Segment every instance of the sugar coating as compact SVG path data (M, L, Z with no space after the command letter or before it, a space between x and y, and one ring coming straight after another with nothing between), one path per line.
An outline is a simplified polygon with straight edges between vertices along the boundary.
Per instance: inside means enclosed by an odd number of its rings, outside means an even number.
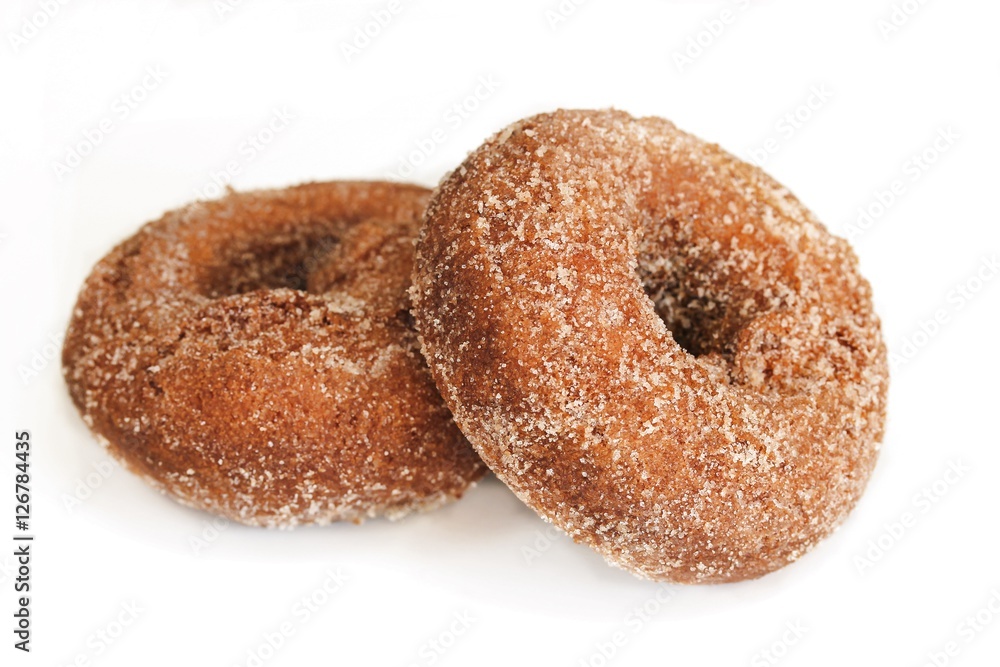
M220 200L191 204L143 227L99 262L81 290L63 349L64 375L74 401L88 425L114 456L147 481L185 504L247 524L279 527L383 516L395 518L460 497L486 470L451 419L421 357L409 312L408 289L418 221L430 191L417 187L384 183L338 182L308 184L288 189L229 194Z
M832 236L794 196L765 173L657 118L638 118L611 111L560 111L524 119L492 137L441 183L429 205L418 244L412 296L415 320L432 373L459 426L491 469L535 512L602 554L610 563L650 579L687 583L729 582L761 576L795 560L838 526L858 500L873 469L883 431L888 377L885 348L866 282L846 241Z

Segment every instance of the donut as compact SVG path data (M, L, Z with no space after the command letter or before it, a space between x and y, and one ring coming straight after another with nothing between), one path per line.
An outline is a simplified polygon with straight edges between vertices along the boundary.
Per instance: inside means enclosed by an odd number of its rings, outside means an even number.
M78 298L63 346L63 370L70 394L85 422L115 458L155 487L183 503L247 525L281 527L377 517L395 518L457 499L486 469L455 425L435 388L419 349L409 310L408 290L419 219L430 192L420 187L377 182L329 182L281 189L229 194L218 200L193 203L151 222L97 263Z
M840 525L862 494L877 458L883 432L888 378L886 354L870 289L847 242L831 235L791 193L760 170L658 118L634 118L621 111L561 111L524 119L496 134L444 179L432 197L418 241L412 298L415 321L432 374L457 423L491 470L540 516L600 553L608 562L646 579L682 583L730 582L759 577L794 561Z

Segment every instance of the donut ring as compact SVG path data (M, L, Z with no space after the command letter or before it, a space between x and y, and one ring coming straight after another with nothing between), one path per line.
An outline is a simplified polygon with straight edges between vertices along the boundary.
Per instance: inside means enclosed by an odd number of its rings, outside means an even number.
M183 503L245 524L277 527L384 516L394 518L459 497L486 470L450 418L419 353L407 296L417 224L429 192L419 187L375 182L312 183L288 189L229 194L220 200L191 204L143 227L95 265L78 298L63 349L64 376L83 419L113 455L146 480Z
M431 200L419 239L413 292L415 321L432 374L458 424L491 469L532 509L616 565L649 579L688 583L736 581L761 576L797 559L840 524L861 495L875 463L883 429L887 384L886 354L868 286L846 241L831 236L803 205L765 173L657 118L636 119L617 111L559 111L522 120L492 137L443 182Z

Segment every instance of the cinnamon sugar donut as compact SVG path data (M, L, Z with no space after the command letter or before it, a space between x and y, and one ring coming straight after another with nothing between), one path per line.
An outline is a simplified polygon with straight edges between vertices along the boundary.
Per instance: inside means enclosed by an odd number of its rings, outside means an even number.
M795 560L840 524L861 495L874 465L883 431L887 383L886 354L869 289L846 242L831 235L793 195L761 171L657 118L636 119L617 111L558 111L517 122L487 141L441 184L430 203L418 245L412 311L433 376L456 420L489 467L531 508L617 565L643 577L674 582L726 582L758 577Z
M186 504L251 525L280 526L402 515L459 497L486 470L452 421L420 356L408 309L408 289L416 227L429 193L420 187L384 183L336 182L308 184L283 190L232 193L220 200L191 204L143 227L98 263L84 285L72 317L63 351L64 374L74 401L88 426L118 459L149 482Z

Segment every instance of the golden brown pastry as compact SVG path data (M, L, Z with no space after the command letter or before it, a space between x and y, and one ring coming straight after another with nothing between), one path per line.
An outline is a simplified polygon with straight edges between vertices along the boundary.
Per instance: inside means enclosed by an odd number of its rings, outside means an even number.
M429 192L419 187L376 182L312 183L282 190L233 193L219 200L191 204L147 225L99 262L85 283L73 314L63 349L64 373L73 399L86 422L112 454L145 479L182 502L249 525L280 526L402 515L459 497L486 470L451 419L429 376L412 328L407 294L417 225Z
M618 111L559 111L522 120L495 135L444 180L432 198L418 245L413 291L415 320L433 376L458 424L491 469L534 511L602 554L609 562L644 577L675 582L726 582L761 576L795 560L838 526L859 499L875 463L883 431L887 383L886 353L868 286L847 243L829 233L793 195L760 170L658 118L637 119Z

